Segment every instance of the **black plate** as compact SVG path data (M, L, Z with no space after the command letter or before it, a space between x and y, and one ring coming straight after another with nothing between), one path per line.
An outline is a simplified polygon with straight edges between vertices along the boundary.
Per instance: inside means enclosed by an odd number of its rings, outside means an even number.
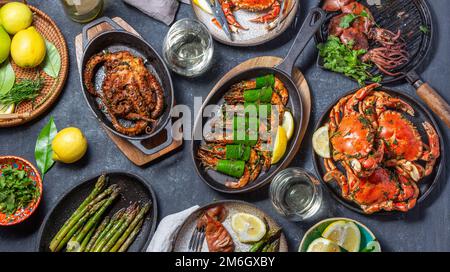
M261 173L255 181L251 182L242 188L236 189L230 189L224 185L225 181L233 180L229 176L219 173L213 170L207 170L200 165L200 161L196 156L199 146L205 141L197 140L192 140L192 156L197 173L207 185L218 191L226 193L242 193L252 191L261 187L270 182L274 175L289 165L300 147L300 128L303 121L302 106L301 97L296 87L288 75L281 71L273 68L253 68L240 73L229 80L214 92L209 95L206 99L199 114L196 119L193 132L199 131L199 126L201 123L202 129L209 118L202 117L203 109L209 105L222 105L224 101L223 97L232 85L241 81L269 74L274 74L284 83L289 92L289 99L286 107L290 110L293 116L295 125L293 136L288 144L285 156L279 163L273 166L266 173Z
M130 202L140 201L142 204L151 200L153 204L152 208L146 217L142 229L134 242L130 246L128 252L136 252L145 251L155 230L157 221L157 199L151 187L140 177L130 173L122 172L109 172L105 173L109 178L109 184L118 184L121 188L120 198L115 201L113 205L109 210L107 214L111 216L119 209L130 206ZM42 252L49 252L48 248L51 241L60 228L64 223L93 189L99 175L87 179L74 187L59 200L56 205L46 217L40 229L38 237L38 242L36 250Z
M400 29L405 40L410 57L410 61L393 71L402 73L398 76L393 77L386 75L374 67L371 72L374 75L383 75L383 84L396 82L405 78L409 72L414 71L419 67L427 55L431 47L434 29L431 13L425 0L382 0L380 7L367 5L367 1L360 1L370 10L379 26L395 32ZM327 14L327 19L315 36L316 43L322 43L326 41L328 37L328 27L330 19L341 12L331 12ZM317 61L317 65L323 69L323 60L319 55ZM420 27L426 27L429 31L427 34L420 32ZM324 1L320 1L320 7L322 7Z
M427 121L435 128L440 139L440 144L441 154L435 165L433 173L419 181L420 195L417 202L418 204L424 201L426 198L437 185L445 164L445 159L443 139L442 134L434 118L426 108L414 98L404 93L383 87L382 90L394 97L397 97L409 103L415 110L415 115L414 117L404 114L417 128L423 140L427 143L427 136L421 124L422 122ZM330 182L328 183L323 180L326 170L323 163L323 159L315 153L313 148L312 153L314 166L317 173L323 183L333 197L346 207L358 213L365 214L361 208L356 203L342 199L340 189L336 182ZM352 90L333 102L324 113L315 127L314 132L329 121L329 114L332 108L341 98L353 93L358 90ZM392 214L396 212L379 212L378 214Z

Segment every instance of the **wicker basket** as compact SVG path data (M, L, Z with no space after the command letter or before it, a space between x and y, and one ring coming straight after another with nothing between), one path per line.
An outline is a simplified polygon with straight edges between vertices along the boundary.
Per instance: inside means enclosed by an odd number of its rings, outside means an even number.
M33 19L33 26L41 33L44 38L53 43L60 53L61 59L61 69L58 78L53 78L47 75L39 66L32 69L26 69L18 67L11 61L17 79L27 78L32 79L40 76L45 79L45 83L40 95L33 101L23 102L16 106L15 113L30 113L29 117L3 120L0 120L0 127L9 127L21 125L34 119L41 115L55 103L64 86L68 74L69 62L67 46L63 35L55 23L50 17L40 10L34 7L29 5L30 8L34 14ZM4 1L0 1L0 5L5 3Z

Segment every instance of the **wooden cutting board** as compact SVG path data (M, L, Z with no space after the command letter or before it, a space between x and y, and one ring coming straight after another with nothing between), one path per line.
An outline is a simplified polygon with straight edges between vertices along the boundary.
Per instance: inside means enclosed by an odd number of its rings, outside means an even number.
M182 145L183 143L181 132L173 132L174 136L175 136L171 145L164 149L152 155L147 155L143 153L129 142L128 140L114 134L105 127L101 125L105 132L128 159L138 166L142 166L173 151ZM83 53L82 42L82 37L81 33L75 37L76 56L79 69L79 73L81 70L80 65ZM112 29L108 24L104 23L94 27L88 31L88 38L90 39L103 32ZM147 140L149 145L156 146L160 143L163 143L166 138L165 129L161 133ZM126 30L134 34L139 35L130 25L121 18L117 17L113 18L113 20Z
M309 123L311 111L311 96L309 87L307 82L303 74L298 68L294 68L292 81L293 80L300 92L302 100L303 111L304 121L300 130L299 147L302 141ZM219 80L211 92L215 92L218 88L231 78L245 70L256 67L274 67L282 62L282 58L270 56L263 56L250 59L242 63L235 67Z

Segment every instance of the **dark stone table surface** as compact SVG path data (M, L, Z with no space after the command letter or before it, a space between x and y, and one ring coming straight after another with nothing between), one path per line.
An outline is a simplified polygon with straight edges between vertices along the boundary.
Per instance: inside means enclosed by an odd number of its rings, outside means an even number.
M342 216L358 220L365 224L376 234L385 251L450 251L450 185L446 170L438 186L426 201L408 213L391 216L365 216L349 211L325 193L325 203L320 214L312 221L300 223L289 222L277 214L269 201L267 187L254 193L233 196L217 193L204 184L194 171L188 141L183 148L167 157L144 167L135 166L120 152L99 126L97 121L86 105L82 94L76 65L74 39L83 26L71 21L64 13L60 2L56 0L31 0L27 2L44 11L53 18L60 27L67 41L70 57L70 72L63 92L58 102L43 116L36 121L16 128L0 129L0 154L21 156L33 162L36 136L52 115L59 129L72 125L81 128L89 141L88 153L81 161L71 165L57 163L45 176L43 199L37 212L28 220L16 226L0 228L0 251L33 251L37 242L38 230L45 216L67 190L88 177L105 170L122 169L144 176L153 187L159 201L160 218L196 204L202 205L217 199L241 199L253 203L273 216L283 227L289 241L290 250L295 251L306 230L319 220L327 217ZM302 0L297 23L279 38L262 46L247 48L235 48L215 43L214 64L206 74L198 78L188 79L173 74L176 102L192 106L194 96L206 96L217 80L230 69L241 62L250 58L267 55L282 56L286 54L307 10L316 5L318 1ZM311 142L312 128L325 108L335 99L346 91L357 87L355 83L339 75L320 70L315 65L315 47L312 41L296 63L305 74L311 89L313 104L310 126L301 148L292 164L314 172L311 157ZM450 102L449 80L450 74L450 16L450 7L445 0L429 0L437 31L434 46L423 66L419 70L424 79L437 89ZM162 41L169 27L150 18L119 0L109 0L103 14L110 17L119 16L128 22L161 53ZM446 153L450 153L450 130L438 121L444 136ZM192 7L182 4L177 19L193 16ZM394 86L411 95L416 96L413 88L407 83Z

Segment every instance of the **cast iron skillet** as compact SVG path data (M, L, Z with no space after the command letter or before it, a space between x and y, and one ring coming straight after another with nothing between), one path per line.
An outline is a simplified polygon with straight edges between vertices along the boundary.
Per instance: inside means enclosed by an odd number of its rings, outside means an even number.
M270 182L275 174L289 165L300 147L300 131L303 121L301 96L299 91L291 78L293 68L296 60L314 34L319 28L326 14L319 7L311 10L293 43L292 47L283 62L275 68L257 67L249 69L240 73L227 81L214 92L209 94L201 108L194 124L194 131L192 143L192 158L197 172L204 182L212 188L218 191L226 193L242 193L251 191L261 187ZM207 170L200 165L200 161L196 156L198 148L202 144L202 140L197 139L194 137L203 131L203 127L209 118L203 116L203 112L206 106L213 104L220 105L223 103L223 97L232 85L243 80L246 80L268 74L274 74L282 81L289 92L289 101L287 106L291 111L293 115L295 124L295 130L293 136L288 145L286 153L282 161L272 167L265 173L261 173L257 179L242 188L236 189L230 189L224 185L225 181L232 179L213 170Z
M427 104L430 109L444 121L449 128L450 126L450 105L442 98L438 92L420 78L416 71L424 61L432 47L434 27L430 10L425 0L381 0L381 7L367 5L367 1L363 1L372 13L377 23L381 27L394 31L401 30L403 39L405 40L410 57L409 61L394 71L401 73L397 76L391 76L383 75L383 79L382 84L393 83L406 79L417 91L418 96ZM338 12L327 13L327 18L320 30L316 34L316 43L322 43L328 39L328 26L330 21ZM323 61L319 55L317 61L318 66L324 69L323 65ZM383 74L379 70L374 68L371 73L375 75ZM426 28L429 32L423 33L422 28ZM320 1L320 6L322 6L324 1Z
M139 176L126 172L113 171L105 173L109 179L108 185L118 184L121 188L120 196L109 209L107 214L111 216L119 209L129 206L131 202L138 201L142 203L152 201L152 208L146 217L141 231L129 248L128 252L136 252L145 251L154 233L157 223L157 201L156 196L148 182ZM81 203L89 194L92 190L100 174L98 174L89 178L72 188L63 196L59 199L56 205L45 218L39 232L36 250L43 252L49 252L48 248L51 241L60 228Z
M150 134L144 134L136 136L130 136L117 132L114 128L108 116L104 112L99 109L99 102L87 90L83 82L83 72L81 74L81 82L84 96L90 108L98 120L106 126L106 128L115 134L128 140L146 155L151 155L169 146L172 142L170 112L174 104L173 86L169 71L162 59L153 47L140 37L126 31L108 17L102 17L84 26L82 32L83 41L82 72L87 62L93 55L105 50L113 52L121 50L130 51L133 55L141 57L145 60L145 64L151 73L156 76L159 81L164 92L165 100L165 110L156 127ZM152 148L148 148L143 144L143 140L148 139L156 135L164 129L167 131L167 140L159 146ZM113 30L103 32L91 40L88 40L88 30L91 28L105 22L112 26ZM104 75L104 69L101 67L97 72L94 78L96 88L100 87L103 81Z
M445 165L445 151L442 134L432 114L420 103L417 100L403 92L383 87L382 90L394 97L397 97L409 103L415 110L415 116L412 117L407 114L402 114L416 126L424 142L428 144L428 138L422 126L422 122L427 121L435 128L440 139L440 156L435 165L433 173L429 176L419 181L420 195L417 202L417 205L424 201L431 192L436 186L439 181L442 172ZM355 203L348 201L341 197L341 192L339 186L334 182L326 182L322 179L326 172L323 162L323 158L317 155L313 149L312 151L313 163L316 171L321 180L332 196L346 207L358 213L365 214L361 208ZM357 90L352 90L333 102L322 115L314 130L315 131L329 121L329 114L332 108L341 98L355 92ZM375 214L389 215L399 212L380 212ZM336 165L345 173L338 163Z

